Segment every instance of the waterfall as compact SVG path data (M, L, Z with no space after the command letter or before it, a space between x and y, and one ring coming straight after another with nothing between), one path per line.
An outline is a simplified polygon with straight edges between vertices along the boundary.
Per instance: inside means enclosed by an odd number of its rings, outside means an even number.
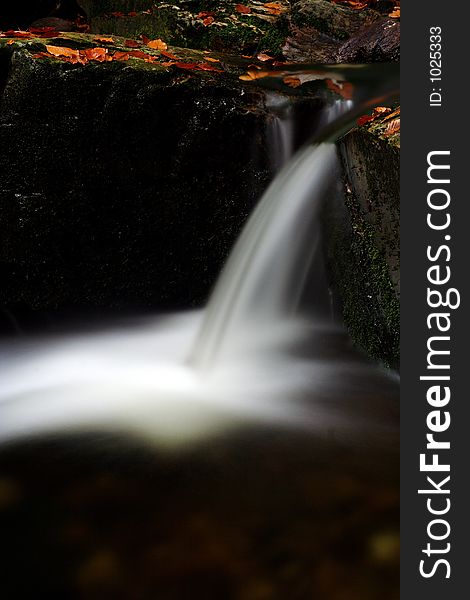
M192 442L227 429L253 423L273 423L304 428L315 432L336 431L361 432L362 440L364 428L382 433L390 427L389 417L397 395L394 378L351 352L348 339L335 324L322 316L326 286L319 284L309 303L309 315L300 310L305 283L321 266L318 212L336 168L334 144L305 147L293 160L287 163L266 192L243 231L221 275L206 310L179 314L139 322L130 327L97 333L33 340L0 346L0 442L57 431L105 429L132 433L164 447L184 447ZM279 145L273 152L276 162L283 162L293 147L290 125L279 122L276 126ZM327 121L347 107L344 103L333 106L324 116Z

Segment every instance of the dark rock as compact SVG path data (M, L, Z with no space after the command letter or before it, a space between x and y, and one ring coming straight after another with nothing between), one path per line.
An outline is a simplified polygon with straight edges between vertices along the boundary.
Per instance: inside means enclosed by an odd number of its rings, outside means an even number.
M336 54L342 43L352 37L365 26L381 18L380 14L370 10L356 11L326 0L296 0L292 4L289 20L289 34L283 49L283 53L288 60L327 63L336 62Z
M400 58L400 22L390 19L386 19L370 25L354 37L343 44L338 51L337 58L337 62L358 62L362 63L377 62L398 62Z
M325 217L327 234L326 250L330 280L333 289L340 298L341 314L356 344L361 347L371 356L394 368L399 368L399 283L400 267L399 244L400 235L399 174L399 149L396 138L384 138L378 125L357 128L347 135L339 144L344 170L344 193L342 197L336 197L328 204Z
M14 316L19 307L41 310L72 307L157 307L161 309L194 306L204 303L240 228L271 177L271 160L266 144L266 128L271 117L265 109L265 93L254 85L240 82L237 75L203 72L195 75L138 60L74 65L54 59L34 59L29 51L37 53L43 40L17 42L0 48L0 68L4 89L0 105L0 169L0 259L1 279L0 304ZM77 44L89 41L91 36L70 34Z

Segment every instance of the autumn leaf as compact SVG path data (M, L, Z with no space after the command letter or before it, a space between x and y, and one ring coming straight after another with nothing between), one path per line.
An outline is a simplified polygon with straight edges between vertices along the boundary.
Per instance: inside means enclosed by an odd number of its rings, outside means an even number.
M287 85L293 88L297 88L297 87L301 86L301 80L297 77L291 76L287 76L283 78L283 82Z
M49 45L46 45L46 49L48 53L52 55L57 57L76 58L78 59L80 56L79 50L74 50L70 48L66 47L61 47Z
M107 59L108 50L104 48L95 47L97 48L92 48L81 51L80 54L84 55L87 60L92 60L100 62L106 61Z
M238 13L243 14L247 14L251 13L251 8L241 4L237 4L235 7L235 9Z
M2 37L15 38L29 38L33 37L32 33L28 31L16 30L9 30L2 33Z
M94 41L95 41L99 43L110 44L114 43L114 39L110 37L102 37L96 36L98 37L94 37Z
M257 59L263 62L273 60L274 58L265 53L262 53L262 52L257 55Z
M178 61L179 59L179 58L171 53L165 51L161 51L161 55L172 60Z
M217 68L213 65L209 63L199 63L201 64L197 65L198 69L206 71L209 71L221 73L225 71L222 70Z
M326 81L327 88L335 92L340 95L345 99L349 100L352 99L354 88L352 84L348 82L340 82L334 81L328 78Z
M206 57L205 60L209 62L216 63L220 63L220 60L212 57Z
M269 76L271 73L268 71L259 70L255 69L249 69L246 74L239 76L239 79L245 81L251 81L263 78Z
M203 20L203 24L204 26L208 26L212 24L215 20L214 17L210 16L208 16Z
M113 59L119 61L128 61L130 57L129 53L128 52L116 51L113 55Z
M125 46L127 47L134 48L138 48L140 44L135 40L125 40Z
M280 3L276 2L269 2L263 4L264 8L268 10L269 13L275 15L279 15L286 10Z
M162 51L167 50L168 46L167 45L163 40L159 39L155 39L150 41L145 44L150 48Z
M215 13L208 11L205 11L201 12L195 17L199 19L204 19L208 17L214 17L215 15Z
M116 11L114 12L110 12L111 16L118 17L123 17L126 15L122 12Z
M144 52L140 50L132 50L128 52L129 56L131 56L135 58L145 59L149 58L149 55Z
M392 12L388 15L391 18L395 18L399 19L400 17L400 7L398 7Z
M195 70L197 69L197 65L194 63L174 62L176 63L173 63L175 67L185 70Z
M390 136L400 131L400 118L397 118L389 122L384 132L385 137L386 136Z
M138 13L134 11L132 11L126 14L128 15L126 16L133 17L137 16Z
M58 32L57 31L54 27L30 27L29 30L35 37L56 37Z

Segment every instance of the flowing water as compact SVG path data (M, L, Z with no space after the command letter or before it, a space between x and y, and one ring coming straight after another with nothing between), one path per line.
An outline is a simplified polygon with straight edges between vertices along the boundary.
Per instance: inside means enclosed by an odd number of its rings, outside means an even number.
M281 172L264 195L243 231L226 265L205 311L164 317L138 324L133 328L96 334L87 334L6 346L2 350L0 405L0 440L70 429L107 429L137 433L158 444L175 446L245 422L274 421L315 429L333 428L354 429L365 416L345 398L342 415L338 414L338 398L332 409L324 399L333 395L341 396L351 379L363 378L367 387L373 378L389 387L390 376L356 357L345 359L349 345L345 337L337 347L334 359L328 358L328 345L341 337L339 326L326 317L328 296L325 282L320 277L309 300L309 314L304 314L299 308L307 279L315 279L315 271L321 270L321 240L317 217L321 202L337 171L336 150L332 143L305 147ZM334 103L322 118L326 123L350 106L346 103ZM287 125L278 156L287 156L294 146ZM298 355L298 348L307 346L311 356ZM314 398L310 405L297 401L299 396Z
M2 585L7 597L169 600L306 600L315 597L333 600L395 600L398 593L398 532L397 377L365 359L353 349L346 333L332 318L323 262L319 213L324 196L338 192L339 167L333 143L305 147L288 162L294 148L292 113L276 111L272 127L273 168L283 167L249 219L224 268L206 309L129 322L117 329L28 339L2 345L0 360L0 524L3 546L8 549ZM325 126L350 107L341 101L324 112L320 125Z

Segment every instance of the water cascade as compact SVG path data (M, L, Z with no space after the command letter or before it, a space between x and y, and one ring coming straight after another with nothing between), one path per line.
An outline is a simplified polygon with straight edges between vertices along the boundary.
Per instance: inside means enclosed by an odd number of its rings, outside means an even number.
M327 316L327 287L321 280L308 302L309 312L300 309L307 280L311 282L321 262L318 211L336 172L336 146L327 144L306 147L287 164L269 187L245 227L221 275L206 310L136 322L130 327L100 333L59 336L4 345L1 350L0 442L57 431L104 430L133 433L164 447L178 447L243 424L277 423L315 431L320 436L327 430L351 436L368 429L380 438L395 426L389 422L396 396L395 378L352 352L345 332ZM288 109L284 116L275 115L271 138L274 165L285 163L293 148L292 127ZM350 105L341 101L325 112L323 120L328 123Z

